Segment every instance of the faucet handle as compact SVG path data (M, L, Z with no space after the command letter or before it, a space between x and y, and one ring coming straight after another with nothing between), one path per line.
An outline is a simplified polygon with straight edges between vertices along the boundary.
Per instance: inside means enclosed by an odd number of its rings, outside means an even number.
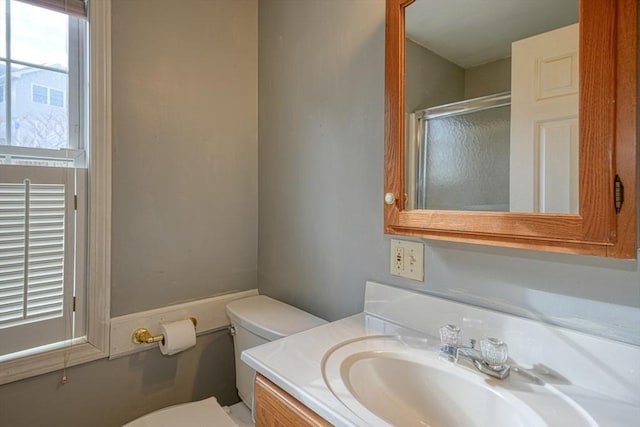
M481 351L483 360L490 366L494 368L500 368L506 365L508 357L508 347L506 343L496 338L488 338L480 340Z
M460 346L461 340L461 329L455 325L451 324L443 325L439 330L441 344L455 346L457 347Z

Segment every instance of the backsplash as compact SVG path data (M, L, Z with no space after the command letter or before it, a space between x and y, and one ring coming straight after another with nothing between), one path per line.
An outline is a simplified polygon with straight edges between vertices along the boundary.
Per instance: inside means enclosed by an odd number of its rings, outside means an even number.
M591 257L544 253L522 250L495 248L438 242L427 242L425 253L425 283L401 286L452 300L500 311L640 346L640 272L637 261L613 260Z

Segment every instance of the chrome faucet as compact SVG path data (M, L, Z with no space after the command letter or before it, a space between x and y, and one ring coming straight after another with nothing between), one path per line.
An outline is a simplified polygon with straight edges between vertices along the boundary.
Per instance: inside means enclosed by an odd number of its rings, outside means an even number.
M441 355L445 356L452 362L457 363L460 358L468 360L481 372L490 376L500 379L506 378L509 374L510 370L510 366L506 363L508 358L508 349L506 343L496 338L487 338L480 340L480 349L476 349L476 339L470 339L470 346L465 346L461 344L461 329L454 325L449 324L440 327L441 350L440 348Z

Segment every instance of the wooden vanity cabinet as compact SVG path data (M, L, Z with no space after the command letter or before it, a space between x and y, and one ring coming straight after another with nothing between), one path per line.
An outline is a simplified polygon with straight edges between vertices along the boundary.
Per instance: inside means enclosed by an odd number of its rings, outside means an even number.
M331 424L279 387L261 375L257 373L255 383L254 406L254 414L256 427L322 427L331 426Z

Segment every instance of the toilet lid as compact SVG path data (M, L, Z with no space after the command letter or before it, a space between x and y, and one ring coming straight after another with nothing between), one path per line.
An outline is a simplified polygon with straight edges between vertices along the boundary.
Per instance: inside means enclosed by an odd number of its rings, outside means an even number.
M237 427L237 426L218 403L214 396L200 401L176 405L158 410L143 416L127 424L122 427L174 427L178 426L183 427Z

